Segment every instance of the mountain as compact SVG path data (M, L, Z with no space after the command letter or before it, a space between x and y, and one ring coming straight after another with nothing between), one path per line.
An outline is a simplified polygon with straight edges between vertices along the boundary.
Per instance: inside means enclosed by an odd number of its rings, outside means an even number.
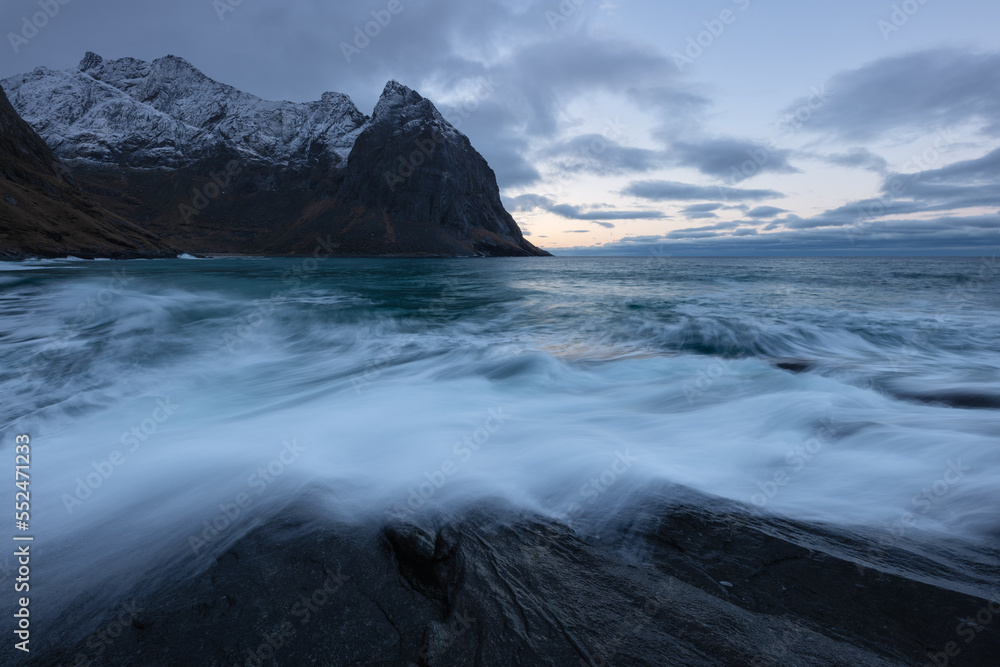
M77 69L62 71L39 68L27 74L4 81L20 114L32 124L61 158L86 160L132 168L179 168L216 154L225 147L233 147L241 159L299 167L321 158L338 167L344 163L365 119L346 95L325 93L320 101L303 104L265 101L208 78L180 57L168 56L149 63L131 58L108 61L88 52Z
M42 68L3 80L16 109L71 168L75 177L101 204L186 251L199 253L302 254L312 253L321 238L344 255L463 255L524 256L548 254L529 243L502 205L494 173L466 138L445 120L431 102L399 83L389 82L371 117L363 115L346 95L328 91L319 101L303 103L267 101L213 80L179 57L169 56L149 62L128 58L109 61L88 52L77 68L63 71Z
M127 257L176 256L178 251L148 232L119 218L96 204L81 188L53 152L39 136L15 111L4 90L0 86L0 259L17 259L30 256L61 257L72 255L83 257Z

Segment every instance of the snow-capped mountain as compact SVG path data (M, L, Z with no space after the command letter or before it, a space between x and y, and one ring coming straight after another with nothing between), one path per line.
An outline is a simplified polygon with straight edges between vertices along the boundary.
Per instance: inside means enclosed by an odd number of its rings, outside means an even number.
M0 86L0 259L17 259L34 256L59 257L72 254L81 257L152 257L175 256L178 251L145 230L123 220L99 206L77 183L47 145L16 112Z
M149 63L129 57L108 61L89 51L76 69L56 70L40 67L30 73L6 78L2 83L16 109L62 159L83 159L140 168L178 168L219 152L223 146L235 150L243 159L297 167L325 156L332 167L343 165L366 119L347 96L336 92L325 93L319 101L302 103L268 101L213 80L182 59L171 55Z
M168 56L147 63L130 57L107 61L89 51L76 68L65 70L42 68L1 81L14 107L102 206L146 229L173 246L194 253L305 254L313 252L318 239L330 238L347 255L547 255L524 239L516 223L502 205L494 172L465 136L448 123L429 100L394 80L387 84L370 118L361 113L347 96L329 91L314 103L270 102L211 79L180 57Z

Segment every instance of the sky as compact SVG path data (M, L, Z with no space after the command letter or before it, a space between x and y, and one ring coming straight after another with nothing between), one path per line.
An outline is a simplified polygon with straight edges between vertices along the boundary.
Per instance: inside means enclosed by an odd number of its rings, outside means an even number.
M370 113L387 79L399 80L429 98L472 142L496 172L504 203L532 242L557 254L681 255L995 255L1000 245L1000 4L993 0L841 0L835 3L794 0L384 0L337 2L310 0L5 0L0 11L0 78L42 67L74 68L87 50L109 58L180 56L217 80L267 99L316 100L327 90L349 94L363 112Z

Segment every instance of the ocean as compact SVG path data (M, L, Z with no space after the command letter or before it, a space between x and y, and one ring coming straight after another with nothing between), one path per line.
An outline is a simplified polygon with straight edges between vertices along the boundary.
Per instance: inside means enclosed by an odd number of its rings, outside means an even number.
M750 510L882 537L886 545L902 539L996 549L1000 534L1000 269L995 259L817 258L555 258L545 259L189 259L138 261L35 260L0 265L0 391L3 397L2 441L13 466L14 434L31 434L31 519L45 613L95 590L119 592L171 565L196 569L305 494L322 497L329 514L345 521L385 520L496 499L589 530L629 511L651 485L667 482L740 502Z

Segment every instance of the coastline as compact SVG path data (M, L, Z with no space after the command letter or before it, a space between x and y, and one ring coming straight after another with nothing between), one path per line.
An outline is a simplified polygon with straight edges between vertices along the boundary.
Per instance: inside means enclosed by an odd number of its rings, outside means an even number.
M591 664L898 665L923 664L939 652L960 650L960 664L987 664L1000 648L998 627L984 626L966 643L960 619L985 609L1000 622L1000 592L984 564L978 573L947 568L920 553L919 544L898 545L870 563L856 557L871 545L867 538L831 528L747 513L735 504L676 486L654 489L616 525L595 533L500 504L483 503L452 515L425 513L409 521L337 522L324 517L319 493L307 496L243 538L200 562L203 569L192 575L179 568L105 603L107 611L76 627L93 629L85 639L63 634L62 643L32 657L31 664L71 663L100 649L102 664L126 664L140 656L146 665L175 664L194 654L205 664L461 664L492 665L521 664ZM117 637L95 641L129 603L139 610Z

